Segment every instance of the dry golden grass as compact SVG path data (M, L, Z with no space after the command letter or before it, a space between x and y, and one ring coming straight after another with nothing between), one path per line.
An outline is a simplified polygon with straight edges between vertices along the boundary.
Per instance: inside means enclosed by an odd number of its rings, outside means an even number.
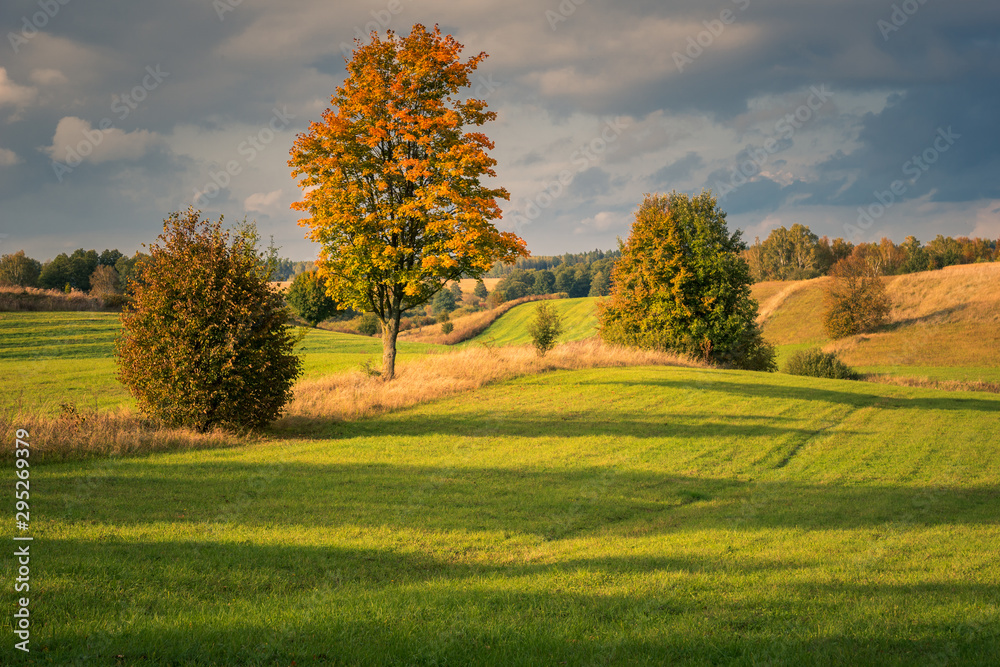
M1000 324L1000 262L946 267L938 271L917 273L887 278L887 292L893 303L891 321L897 323L920 321L931 323L961 322L974 321Z
M90 296L79 290L74 290L68 293L58 290L51 290L26 287L0 286L0 311L8 312L17 311L91 311L102 312L107 310L102 299L95 296Z
M755 298L758 298L759 308L757 323L763 325L785 304L789 297L804 288L812 288L830 279L824 278L818 278L810 280L780 282L776 284L781 288L774 289L775 283L762 283L759 288L754 290Z
M657 365L692 367L705 367L704 363L674 354L606 345L597 338L559 345L544 357L539 357L532 347L475 347L449 353L432 355L397 366L396 379L386 384L379 378L359 372L341 374L298 384L285 416L274 427L280 430L293 430L312 420L353 420L407 407L478 388L494 382L546 371L609 367Z
M12 442L18 428L28 431L31 444L31 460L35 462L150 453L155 452L213 448L241 445L259 436L229 433L222 430L213 430L205 433L183 428L166 428L126 408L103 412L67 410L59 418L12 409L0 413L0 433L4 434L5 442ZM0 461L14 458L14 447L5 447L0 454Z
M1000 363L1000 263L953 266L938 270L887 278L887 292L893 305L886 331L849 337L828 343L823 350L837 352L847 364L863 366L881 366L886 365L995 367Z

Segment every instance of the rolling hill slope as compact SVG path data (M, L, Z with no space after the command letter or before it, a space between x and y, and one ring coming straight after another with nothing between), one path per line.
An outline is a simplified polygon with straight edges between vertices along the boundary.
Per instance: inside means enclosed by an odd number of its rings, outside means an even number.
M526 345L531 343L531 338L526 328L533 319L537 303L527 303L515 307L501 317L482 333L462 344L490 343L500 345ZM597 334L596 297L586 297L573 299L559 299L544 302L555 307L563 321L563 332L558 341L565 342L588 338Z
M1000 263L948 267L944 269L886 278L887 292L893 304L890 321L883 331L831 341L822 328L824 287L831 278L785 283L761 283L754 286L754 293L759 299L765 337L779 347L780 356L785 357L796 349L817 345L828 351L837 351L846 362L865 371L909 375L924 375L932 378L1000 381Z

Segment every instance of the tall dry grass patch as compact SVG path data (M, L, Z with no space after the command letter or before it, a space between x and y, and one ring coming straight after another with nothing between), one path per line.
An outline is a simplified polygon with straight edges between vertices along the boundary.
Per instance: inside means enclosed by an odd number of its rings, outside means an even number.
M1000 263L986 263L952 266L939 270L896 276L888 279L887 292L893 303L890 321L903 323L917 321L937 323L968 321L1000 323Z
M4 434L5 442L13 442L16 431L22 429L28 430L32 462L72 460L93 457L144 454L155 452L215 448L241 445L260 437L252 434L234 434L218 429L202 433L187 428L167 428L126 408L103 412L83 411L65 407L62 416L56 417L9 408L0 412L0 433ZM0 460L14 459L14 447L3 447Z
M30 287L0 286L0 311L6 312L23 311L89 311L102 312L108 310L102 298L88 295L80 290L74 290L68 293L57 290L40 289Z
M659 365L689 367L707 367L704 363L675 354L605 345L599 338L561 344L543 357L538 356L533 347L476 347L448 353L432 355L400 365L394 381L386 383L379 378L359 372L352 372L299 383L284 417L275 426L282 430L293 429L304 421L315 419L328 420L353 420L407 407L475 389L491 383L552 370L572 370L592 368Z

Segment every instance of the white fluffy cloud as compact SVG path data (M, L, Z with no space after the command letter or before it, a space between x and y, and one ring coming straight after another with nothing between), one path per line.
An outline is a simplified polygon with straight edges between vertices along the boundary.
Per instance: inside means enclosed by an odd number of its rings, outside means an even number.
M7 107L14 107L15 113L11 120L15 120L19 119L19 113L36 100L38 92L36 88L28 86L19 85L9 78L6 68L0 66L0 108Z
M279 189L266 193L259 192L251 195L244 200L244 207L245 211L266 213L276 208L284 208L280 206L283 192Z
M10 166L18 164L21 161L19 157L15 152L8 149L0 148L0 166Z
M57 161L72 165L81 162L99 163L117 160L135 160L144 156L152 149L163 143L162 138L155 133L144 130L129 132L116 128L93 128L88 121L72 116L66 116L59 121L51 146L41 147L42 151Z

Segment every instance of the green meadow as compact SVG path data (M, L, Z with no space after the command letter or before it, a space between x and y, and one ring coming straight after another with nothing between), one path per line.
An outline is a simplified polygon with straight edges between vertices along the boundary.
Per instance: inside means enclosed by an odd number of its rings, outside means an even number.
M328 424L322 437L269 441L241 448L47 465L33 469L34 550L39 566L32 581L35 661L42 664L137 664L808 664L992 664L1000 650L1000 562L996 559L1000 510L1000 397L752 373L665 368L548 372L361 422Z
M18 662L60 665L493 665L692 664L993 665L1000 654L1000 396L725 370L636 367L546 372L367 419L313 423L307 433L272 432L241 447L42 464L31 467L31 653ZM0 316L0 365L20 404L57 412L60 401L101 409L130 402L114 379L115 315L96 313L5 313ZM307 379L380 362L380 340L312 330L300 344ZM571 339L592 332L593 299L557 301ZM532 303L500 318L479 342L518 344ZM399 349L403 360L448 349L409 343ZM15 561L5 557L3 578L13 581ZM7 521L0 537L12 545L13 523ZM15 593L6 585L3 601L13 608Z

